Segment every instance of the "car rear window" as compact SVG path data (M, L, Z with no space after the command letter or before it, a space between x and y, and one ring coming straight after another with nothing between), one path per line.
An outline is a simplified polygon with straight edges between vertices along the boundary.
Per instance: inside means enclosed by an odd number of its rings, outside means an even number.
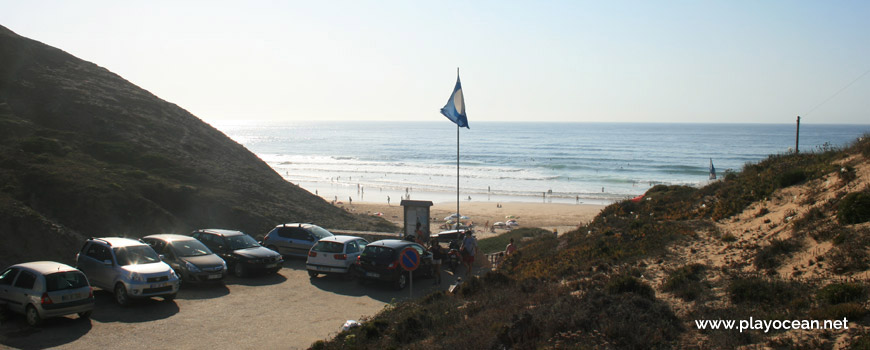
M368 245L365 249L361 255L361 256L365 258L369 258L379 260L385 260L392 259L393 257L394 250L391 248L380 246L374 246Z
M75 289L89 286L86 277L81 272L75 271L67 271L65 272L54 273L45 276L46 282L46 291L50 292L71 289Z
M314 246L313 250L318 252L333 253L342 253L344 249L344 243L334 242L320 241Z
M313 225L308 227L308 230L312 233L319 239L322 239L328 237L334 236L332 233L318 226Z

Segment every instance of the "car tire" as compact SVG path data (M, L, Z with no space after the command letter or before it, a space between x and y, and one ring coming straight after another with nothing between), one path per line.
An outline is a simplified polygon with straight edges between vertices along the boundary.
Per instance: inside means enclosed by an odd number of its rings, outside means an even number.
M308 274L310 278L314 278L318 277L319 273L315 271L309 270L308 269Z
M114 293L115 301L121 306L125 306L129 305L130 301L129 296L123 283L119 283L115 285Z
M37 309L32 305L28 305L25 312L26 320L29 325L34 327L38 326L42 323L42 319L39 314Z
M233 274L237 277L243 277L245 274L245 269L242 263L240 262L239 262L234 265L233 270Z
M357 271L355 265L351 265L350 267L349 265L345 278L349 280L357 279Z
M407 277L405 273L400 273L398 278L394 283L394 287L395 289L400 290L404 289L407 283Z
M174 293L172 294L164 295L163 298L163 300L167 302L171 302L176 298L177 294L178 293Z
M78 315L80 319L90 319L90 318L92 314L92 309L91 311L79 312Z

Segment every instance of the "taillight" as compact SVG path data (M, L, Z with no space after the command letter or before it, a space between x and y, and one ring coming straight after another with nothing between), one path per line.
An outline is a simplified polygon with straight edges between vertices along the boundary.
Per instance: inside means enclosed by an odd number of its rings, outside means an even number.
M393 269L397 267L398 265L398 261L393 261L395 262L391 262L387 267L387 269Z
M310 257L316 257L317 255L317 253L315 251L311 250L308 255Z
M41 303L42 305L46 305L53 304L53 302L49 296L47 292L43 294L41 298Z
M361 256L357 256L356 263L358 265L362 264L361 263Z
M335 259L340 260L346 260L347 258L347 254L335 254L334 257Z
M89 287L89 298L94 298L93 291L93 287Z
M268 240L269 240L269 239L271 232L270 233L266 233L268 234L264 236L263 240L264 242Z

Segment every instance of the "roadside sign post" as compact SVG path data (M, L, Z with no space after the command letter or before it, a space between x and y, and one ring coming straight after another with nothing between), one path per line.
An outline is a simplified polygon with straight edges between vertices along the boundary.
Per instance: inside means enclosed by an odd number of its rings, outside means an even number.
M403 250L400 254L400 260L399 258L400 265L404 270L409 272L409 296L412 297L413 295L413 271L416 270L420 263L420 256L416 249L409 247Z

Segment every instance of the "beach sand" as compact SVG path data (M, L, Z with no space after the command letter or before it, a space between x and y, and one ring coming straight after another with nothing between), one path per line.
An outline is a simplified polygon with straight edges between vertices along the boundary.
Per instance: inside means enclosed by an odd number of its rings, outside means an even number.
M581 204L506 202L501 204L500 209L495 202L461 202L460 207L460 213L464 216L469 216L478 229L482 230L485 223L505 222L507 216L515 216L521 227L537 227L549 230L555 229L562 233L575 229L578 225L591 221L604 207L603 205ZM354 202L352 206L342 205L347 209L360 214L368 214L383 213L384 218L402 228L403 207L395 203L388 205L386 203ZM442 219L456 211L456 203L452 202L434 203L429 214L437 220L431 224L432 233L440 231L439 225L443 223ZM475 235L480 239L507 232L503 229L497 229L495 234L488 232L480 232Z

